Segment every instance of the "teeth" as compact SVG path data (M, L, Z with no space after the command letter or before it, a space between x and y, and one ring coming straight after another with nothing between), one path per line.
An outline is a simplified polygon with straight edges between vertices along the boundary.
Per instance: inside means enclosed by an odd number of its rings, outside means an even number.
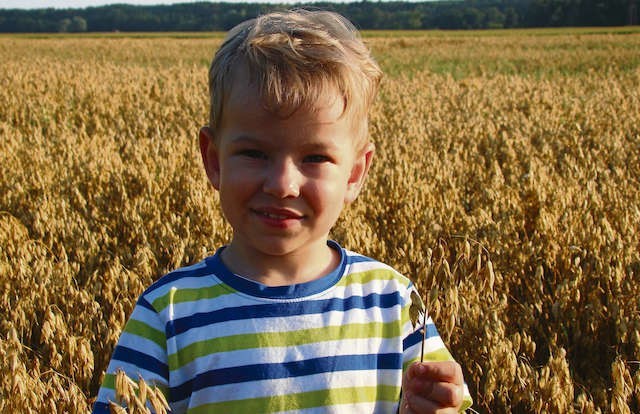
M268 213L263 213L263 215L269 218L274 219L278 219L282 220L287 218L287 216L283 215L274 214Z

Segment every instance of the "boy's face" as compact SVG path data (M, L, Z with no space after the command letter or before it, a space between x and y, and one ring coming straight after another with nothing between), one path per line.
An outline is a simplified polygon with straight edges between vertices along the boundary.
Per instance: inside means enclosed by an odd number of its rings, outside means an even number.
M233 229L233 238L228 248L247 255L285 256L291 254L299 256L317 253L319 249L325 249L329 231L336 221L345 203L355 200L362 186L373 155L373 146L369 145L362 151L356 151L356 138L347 116L341 117L344 102L337 95L328 93L318 98L313 109L302 108L286 119L280 119L264 109L255 91L244 79L237 79L227 100L219 130L215 133L205 126L200 133L200 146L208 178L219 192L222 210Z

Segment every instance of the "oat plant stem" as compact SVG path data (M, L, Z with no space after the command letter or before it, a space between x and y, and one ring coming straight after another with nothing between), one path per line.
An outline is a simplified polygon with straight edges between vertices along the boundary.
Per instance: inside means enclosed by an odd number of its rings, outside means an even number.
M423 334L421 346L421 351L420 362L422 363L424 360L424 351L426 339L427 328L426 324L427 318L427 312L425 307L425 311L423 313Z

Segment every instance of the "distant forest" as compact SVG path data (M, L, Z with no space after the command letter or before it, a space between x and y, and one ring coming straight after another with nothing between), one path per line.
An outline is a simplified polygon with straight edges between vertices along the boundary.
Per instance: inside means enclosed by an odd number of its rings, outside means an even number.
M461 0L456 1L406 2L377 2L365 1L349 3L322 3L287 5L280 4L207 2L151 6L135 6L123 4L79 9L38 9L34 10L0 9L0 32L10 33L41 32L106 32L225 31L242 21L270 11L295 7L308 7L333 10L346 16L361 30L429 29L486 29L509 28L609 26L638 25L639 19L637 0Z

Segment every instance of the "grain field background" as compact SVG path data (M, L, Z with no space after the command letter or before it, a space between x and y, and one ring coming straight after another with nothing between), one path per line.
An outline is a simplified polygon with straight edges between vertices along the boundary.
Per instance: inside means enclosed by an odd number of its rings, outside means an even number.
M429 299L429 307L443 337L463 367L478 412L640 412L640 52L640 29L537 30L533 31L365 33L365 38L387 74L372 115L371 134L378 151L363 195L343 214L332 235L345 246L386 261L414 279ZM202 259L228 240L229 232L200 163L196 132L207 120L207 66L221 36L217 34L134 36L121 34L93 36L0 36L0 413L88 413L113 348L139 293L166 271Z

